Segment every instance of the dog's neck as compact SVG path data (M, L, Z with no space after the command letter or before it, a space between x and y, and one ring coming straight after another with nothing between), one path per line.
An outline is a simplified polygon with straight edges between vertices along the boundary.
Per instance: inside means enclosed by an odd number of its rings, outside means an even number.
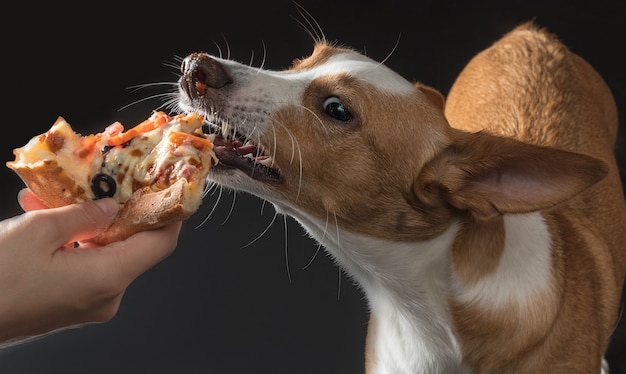
M339 248L329 249L344 266L350 268L367 295L373 319L368 342L372 357L368 357L368 362L375 362L369 370L374 373L407 373L411 372L446 373L461 373L460 366L462 357L448 306L449 282L451 274L450 247L458 228L454 225L442 235L430 241L419 243L387 242L379 240L369 241L362 237L349 237L346 232L341 234ZM355 256L353 250L347 250L341 246L358 248Z
M437 373L464 372L461 368L461 353L454 331L448 304L451 274L451 248L459 226L453 224L441 235L426 242L415 243L375 240L338 229L331 216L325 223L300 212L290 211L290 215L294 216L313 237L325 246L327 250L360 286L367 297L370 309L378 327L373 335L368 338L376 357L376 373L407 373L420 372Z
M319 241L336 260L361 287L368 299L373 321L368 338L368 366L371 373L465 373L469 371L464 364L458 337L459 329L472 328L454 320L454 312L467 307L475 312L480 310L492 317L501 313L515 312L521 334L533 341L537 329L542 330L556 318L558 296L552 294L555 280L551 278L551 238L545 221L541 213L505 215L499 224L495 222L492 233L495 242L506 233L507 239L501 242L501 247L484 244L483 249L491 253L481 253L476 261L486 261L490 256L496 258L495 265L484 267L485 274L465 274L460 266L465 260L459 257L470 243L471 230L484 230L466 222L453 223L439 236L425 242L398 242L367 238L337 228L331 216L325 223L300 212L289 211L315 239ZM528 302L538 297L555 302L537 309L538 305Z

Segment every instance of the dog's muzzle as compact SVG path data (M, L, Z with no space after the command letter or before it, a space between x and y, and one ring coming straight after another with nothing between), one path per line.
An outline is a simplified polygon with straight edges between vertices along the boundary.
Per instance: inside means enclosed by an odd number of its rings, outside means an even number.
M202 98L206 96L209 89L219 89L233 82L231 78L221 64L210 56L204 53L193 53L185 58L181 65L181 70L182 76L180 80L180 84L183 91L191 98Z

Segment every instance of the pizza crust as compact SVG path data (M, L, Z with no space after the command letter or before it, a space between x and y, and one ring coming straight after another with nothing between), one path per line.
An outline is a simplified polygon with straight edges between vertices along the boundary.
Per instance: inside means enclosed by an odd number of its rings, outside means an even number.
M179 221L189 218L200 206L200 202L190 196L190 185L185 179L180 179L171 186L163 190L156 192L151 191L149 186L135 191L130 199L121 209L112 225L103 233L89 240L89 241L99 245L105 245L117 241L125 239L138 232L155 229Z
M33 164L21 163L14 163L10 162L6 165L15 171L21 178L24 182L48 207L53 208L86 201L84 189L71 178L55 160L43 160Z

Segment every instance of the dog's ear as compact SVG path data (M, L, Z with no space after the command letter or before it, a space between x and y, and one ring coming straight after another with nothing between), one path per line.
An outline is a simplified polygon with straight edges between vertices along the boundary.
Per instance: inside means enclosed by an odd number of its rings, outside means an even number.
M525 213L548 208L558 204L578 194L607 175L609 169L605 163L589 156L560 150L527 144L510 139L497 137L484 133L471 134L459 132L456 137L459 139L441 152L423 168L414 186L418 199L427 204L440 204L444 201L457 209L469 211L475 218L485 220L507 213Z
M415 83L415 86L423 93L424 93L428 100L434 105L443 111L445 104L445 98L440 92L433 88L425 85L421 83Z

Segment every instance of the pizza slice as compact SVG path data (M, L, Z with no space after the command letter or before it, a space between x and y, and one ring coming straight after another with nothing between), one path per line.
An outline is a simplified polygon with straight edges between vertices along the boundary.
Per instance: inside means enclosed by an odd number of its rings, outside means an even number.
M175 221L187 219L199 208L206 185L206 179L211 166L217 162L212 143L202 132L203 117L196 113L171 116L156 110L148 119L126 131L121 123L117 122L109 126L101 133L83 136L75 132L61 116L47 132L33 138L24 146L14 150L15 160L7 162L7 166L15 171L32 191L49 207L57 207L107 197L115 199L121 206L115 221L107 231L89 241L102 245L124 239L137 232L157 228Z

